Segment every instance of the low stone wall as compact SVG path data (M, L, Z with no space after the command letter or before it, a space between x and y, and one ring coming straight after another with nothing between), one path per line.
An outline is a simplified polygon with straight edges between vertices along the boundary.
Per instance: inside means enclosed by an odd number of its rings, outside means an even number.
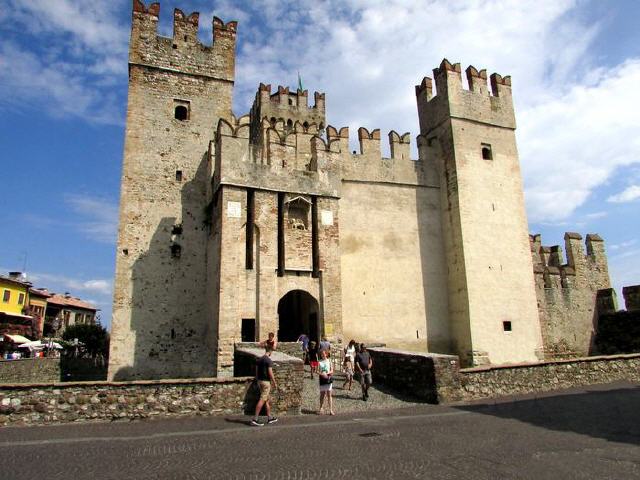
M461 399L467 400L480 398L506 396L553 390L622 381L640 382L640 354L626 355L602 356L514 365L478 367L460 370L459 384L460 384Z
M276 351L291 356L301 359L303 359L302 344L297 342L278 342ZM260 343L256 342L242 342L234 344L237 349L250 349L254 348L261 349L264 353L264 347Z
M84 382L0 385L0 425L21 424L44 424L125 419L138 419L158 416L169 417L204 415L236 414L244 412L244 405L253 378L240 378L137 381L125 382Z
M270 403L275 414L300 414L302 401L303 379L304 372L302 360L285 354L280 351L275 351L270 355L273 362L273 370L278 386L277 390L272 390ZM256 370L256 361L264 355L264 349L258 348L240 348L236 346L234 357L234 376L255 376ZM259 389L253 382L251 388L249 388L245 405L245 413L253 415L259 396Z
M60 381L60 358L27 358L16 360L0 360L0 385L5 384L40 383L50 383Z
M373 364L372 373L374 382L382 384L394 390L417 398L429 403L440 403L454 401L459 399L459 360L457 356L449 355L409 352L387 348L368 348L372 358Z

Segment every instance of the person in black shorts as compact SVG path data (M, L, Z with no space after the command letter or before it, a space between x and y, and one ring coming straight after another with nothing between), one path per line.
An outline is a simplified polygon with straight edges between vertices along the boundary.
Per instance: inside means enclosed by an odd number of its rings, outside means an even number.
M271 354L273 350L268 344L265 348L265 353L256 363L256 379L260 392L260 397L256 406L254 419L249 423L253 426L262 426L266 423L260 421L259 415L264 405L267 413L267 423L271 424L279 421L275 416L271 417L271 409L269 397L272 385L274 389L278 387L273 372Z
M360 348L355 359L355 366L357 373L358 371L363 397L363 401L367 401L369 397L368 390L372 382L371 369L373 363L371 357L364 344L360 344Z

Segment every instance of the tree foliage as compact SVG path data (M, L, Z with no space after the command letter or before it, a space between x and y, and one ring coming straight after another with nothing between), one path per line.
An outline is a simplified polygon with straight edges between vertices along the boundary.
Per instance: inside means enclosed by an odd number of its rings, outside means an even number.
M107 356L109 348L109 335L107 331L101 324L98 323L93 325L89 324L75 324L66 328L62 336L63 340L70 342L77 338L84 346L84 350L92 357L100 355Z

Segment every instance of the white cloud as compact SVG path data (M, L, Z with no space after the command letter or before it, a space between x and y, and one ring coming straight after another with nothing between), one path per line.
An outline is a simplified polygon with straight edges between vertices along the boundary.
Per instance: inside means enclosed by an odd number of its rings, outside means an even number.
M636 238L631 240L625 241L624 241L617 244L613 244L608 248L615 251L616 250L622 249L635 245L637 242Z
M640 198L640 185L633 185L628 187L620 193L613 195L607 198L607 202L618 203L624 203L631 202Z
M106 199L86 195L72 194L67 194L64 199L81 218L73 222L75 226L89 237L95 240L107 243L114 243L116 238L118 219L118 206Z
M117 14L124 5L123 1L101 2L59 0L52 2L41 0L9 0L9 4L0 19L0 27L3 31L3 41L0 47L0 110L22 111L29 107L45 111L54 118L78 117L94 123L107 124L123 124L123 92L117 93L108 88L119 81L123 87L127 69L126 57L128 33L128 25L119 24Z
M110 296L112 292L112 284L111 280L105 279L94 279L84 280L57 274L38 272L28 272L27 279L39 288L46 288L50 291L60 293L69 292L74 295L79 295L83 293L94 295Z

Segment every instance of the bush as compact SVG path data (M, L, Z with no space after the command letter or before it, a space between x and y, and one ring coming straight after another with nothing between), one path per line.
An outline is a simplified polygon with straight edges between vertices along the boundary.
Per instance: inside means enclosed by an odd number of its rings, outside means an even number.
M96 357L100 355L107 357L109 348L109 335L106 329L98 323L94 325L88 324L75 324L66 328L62 336L63 340L70 342L77 338L84 346L84 350L92 357Z

